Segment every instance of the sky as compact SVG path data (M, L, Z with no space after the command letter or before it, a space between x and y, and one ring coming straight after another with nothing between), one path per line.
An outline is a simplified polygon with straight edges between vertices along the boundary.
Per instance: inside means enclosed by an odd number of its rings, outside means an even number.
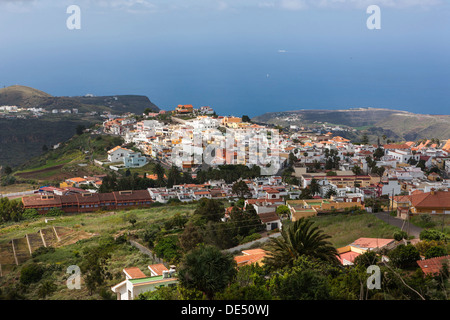
M248 115L252 117L267 112L307 109L334 109L360 107L378 107L433 114L450 114L450 1L442 0L115 0L0 0L0 86L25 85L59 96L137 94L146 96L161 109L170 110L181 104L192 104L196 107L209 105L222 115ZM366 26L371 14L366 9L373 4L380 8L381 28L372 30ZM66 23L73 13L66 9L73 4L80 8L80 29L69 30Z

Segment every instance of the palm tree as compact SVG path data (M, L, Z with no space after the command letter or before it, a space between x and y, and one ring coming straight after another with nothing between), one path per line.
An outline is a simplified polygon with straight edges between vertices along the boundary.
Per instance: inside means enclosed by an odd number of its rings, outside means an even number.
M164 176L165 172L164 168L160 163L156 163L153 169L153 173L157 175L157 182L159 186L163 186L164 184Z
M292 267L295 260L300 256L304 255L337 264L340 262L337 258L338 252L327 239L331 237L313 225L313 221L301 218L282 231L281 237L272 238L267 246L268 254L265 259L265 264L270 267L277 269L288 266Z

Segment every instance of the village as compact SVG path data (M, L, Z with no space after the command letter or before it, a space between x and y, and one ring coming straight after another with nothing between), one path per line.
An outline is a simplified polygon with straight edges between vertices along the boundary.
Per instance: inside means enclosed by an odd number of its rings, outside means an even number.
M46 185L22 198L23 210L34 210L42 216L57 210L64 214L70 214L147 208L172 203L198 203L204 201L219 201L232 204L225 207L221 222L233 221L234 203L241 201L242 210L254 210L261 224L260 233L265 240L279 236L285 222L294 223L308 218L343 212L384 212L401 221L407 221L414 216L444 216L450 214L450 139L446 141L425 140L418 143L410 141L397 144L379 142L375 144L353 142L329 131L324 132L295 127L282 130L250 122L249 117L217 116L210 106L194 109L192 105L179 105L172 111L161 111L157 113L144 113L138 121L134 115L120 116L108 115L102 126L103 134L121 136L125 143L108 150L106 159L93 159L97 165L109 168L111 173L144 167L150 162L161 164L165 171L162 178L158 172L144 172L140 177L154 181L151 187L140 190L119 190L108 192L100 192L108 174L67 178L58 185ZM135 299L162 286L175 287L178 281L176 266L168 262L149 265L146 273L134 266L123 266L125 279L111 288L118 300ZM364 236L337 249L341 266L352 266L359 255L372 251L391 250L403 242L393 238L373 238ZM257 176L230 181L209 178L201 183L196 180L202 171L223 168L228 166L260 167ZM243 246L234 260L238 267L254 264L262 264L268 251ZM156 181L167 179L170 170L176 170L181 176L188 175L192 181L183 183L163 184ZM417 262L425 273L430 272L423 255L422 261ZM12 249L17 265L18 261L13 240ZM438 266L449 258L447 254L439 260ZM408 243L416 244L421 240L416 237ZM28 244L30 255L32 250Z

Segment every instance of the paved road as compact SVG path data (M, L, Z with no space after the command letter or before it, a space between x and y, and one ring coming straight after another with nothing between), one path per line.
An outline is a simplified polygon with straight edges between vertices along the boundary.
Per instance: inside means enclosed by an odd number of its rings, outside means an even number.
M245 249L250 247L253 244L257 242L260 243L262 243L269 240L269 239L273 237L277 237L281 235L281 233L279 232L270 235L266 237L261 238L254 241L243 244L235 247L223 250L223 252L228 252L241 251Z
M414 225L399 218L394 217L390 216L387 212L380 212L376 213L373 213L373 215L389 224L397 227L405 231L410 235L414 236L415 239L419 239L420 231L421 233L422 229Z

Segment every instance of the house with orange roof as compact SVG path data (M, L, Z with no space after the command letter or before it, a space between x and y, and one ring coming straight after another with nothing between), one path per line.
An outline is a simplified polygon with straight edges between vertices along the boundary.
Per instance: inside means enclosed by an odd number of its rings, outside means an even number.
M126 277L123 281L110 288L117 296L117 300L134 300L142 293L153 291L160 287L168 286L169 287L176 286L178 280L176 272L174 268L167 270L167 267L164 271L160 264L148 266L152 273L151 277L146 275L138 268L133 267L124 269L123 271ZM151 270L162 270L160 275L158 273Z
M427 259L417 261L417 263L425 275L430 275L435 276L441 273L444 264L446 264L448 269L450 262L450 255L445 255L447 256L438 257Z
M442 150L446 151L446 152L450 153L450 139L448 139L445 143L443 147L442 146Z
M259 249L252 249L244 250L242 251L242 255L238 256L235 256L234 259L237 264L238 268L243 266L248 265L256 264L260 266L264 265L263 261L264 259L267 255L267 251L257 248Z
M412 215L419 214L425 214L423 213L432 214L450 214L450 191L438 191L432 190L431 192L414 194L410 196L410 202L411 206L410 211Z
M65 182L68 185L66 186L75 187L79 187L81 186L79 185L86 184L89 182L85 179L80 177L73 177L75 178L66 179ZM65 186L64 184L63 186Z
M395 239L373 238L367 238L363 237L356 240L352 243L346 246L337 249L338 253L338 258L342 265L353 265L355 258L369 251L378 251L382 249L393 249L396 245Z
M123 269L123 273L125 274L127 280L128 279L138 279L147 277L139 268L135 267L130 267L132 268L127 268Z
M386 150L396 150L394 149L401 150L409 150L411 148L410 145L406 144L407 143L403 143L401 144L387 144L383 145L383 148Z
M181 104L176 107L175 112L178 114L188 114L193 113L194 108L193 107L193 106L189 104L187 105L181 105Z
M225 126L229 126L234 123L241 123L242 121L242 119L238 117L234 117L230 116L231 117L225 117L221 119L221 124Z
M117 146L107 152L108 154L108 161L113 163L118 162L122 162L124 158L125 157L135 152L126 148L124 148L120 146Z
M153 264L148 266L148 268L150 271L152 276L159 276L163 275L163 272L170 270L162 263L158 263L160 264Z

